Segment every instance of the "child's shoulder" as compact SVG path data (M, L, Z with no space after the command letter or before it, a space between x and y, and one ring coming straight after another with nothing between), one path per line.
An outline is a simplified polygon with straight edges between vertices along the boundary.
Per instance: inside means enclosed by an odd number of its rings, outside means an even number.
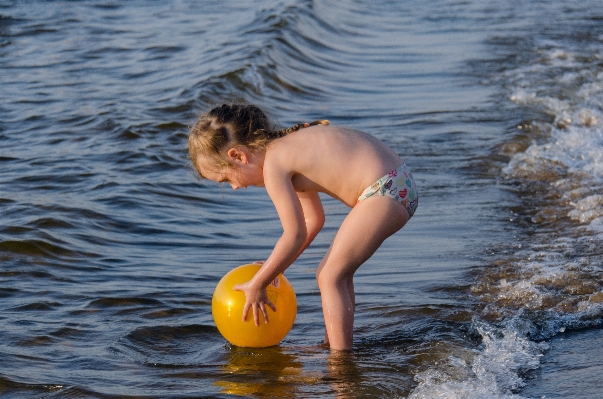
M289 137L304 137L325 135L337 137L340 139L351 138L359 135L362 136L368 134L350 127L338 125L314 125L316 126L311 126L300 129L297 131L284 137L284 138Z
M270 143L269 148L273 149L284 156L298 157L301 153L310 158L311 154L321 154L321 156L330 151L331 153L344 151L349 152L352 147L357 148L374 145L372 136L366 133L345 126L321 125L304 128L289 134Z

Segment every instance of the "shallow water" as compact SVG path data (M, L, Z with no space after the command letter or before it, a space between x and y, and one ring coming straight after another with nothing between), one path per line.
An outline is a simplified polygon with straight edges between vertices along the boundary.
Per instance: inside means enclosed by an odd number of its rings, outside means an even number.
M569 385L590 393L596 381L582 377L583 352L596 347L602 322L603 154L603 14L595 1L432 2L272 1L191 4L175 0L160 3L96 1L68 2L0 2L0 323L0 394L4 397L96 398L115 397L317 397L506 398L539 397L561 391L566 398L582 398L578 389L546 384L549 365L557 360L576 375ZM412 170L421 191L421 204L414 218L358 271L355 353L334 357L320 345L324 332L314 270L349 209L325 196L326 226L309 249L286 271L298 297L298 315L293 329L278 347L256 350L231 347L222 339L211 318L211 295L220 277L235 266L267 257L281 230L268 196L259 188L233 192L227 187L195 179L187 160L187 129L197 115L216 103L240 99L260 105L281 125L322 118L370 132L397 150ZM555 352L555 342L566 333L566 342L578 338L582 353Z
M603 338L603 329L589 329L569 332L559 335L550 341L550 349L541 360L541 367L535 374L534 378L527 384L522 393L526 395L534 394L533 397L560 398L573 397L590 398L594 399L601 397L600 378L603 368L603 355L600 343Z

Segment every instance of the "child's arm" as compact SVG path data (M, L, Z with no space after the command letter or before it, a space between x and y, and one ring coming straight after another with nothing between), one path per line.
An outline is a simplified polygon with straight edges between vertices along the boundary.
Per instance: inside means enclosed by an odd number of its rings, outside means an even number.
M324 210L320 199L318 193L297 193L301 205L303 210L306 227L307 235L306 241L296 258L311 244L324 225L325 219ZM265 263L264 259L259 261L255 261L254 263L262 265Z
M250 308L252 308L255 325L259 325L259 310L263 313L266 323L267 321L266 305L276 311L275 307L267 297L266 288L269 283L287 268L310 243L319 232L324 215L318 194L304 193L296 193L291 180L291 173L274 166L264 170L264 179L266 189L273 202L282 224L283 233L277 242L271 254L253 278L246 283L235 286L234 290L243 290L246 296L246 302L242 316L244 321Z
M303 211L307 234L306 240L302 248L298 254L298 256L309 246L323 227L325 220L324 208L317 192L309 192L307 193L297 193Z

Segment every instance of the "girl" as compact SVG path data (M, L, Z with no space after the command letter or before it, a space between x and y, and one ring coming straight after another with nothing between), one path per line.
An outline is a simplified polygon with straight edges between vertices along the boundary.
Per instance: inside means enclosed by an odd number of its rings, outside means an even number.
M310 244L324 225L325 216L318 192L326 193L352 208L336 235L328 251L317 268L316 275L321 294L326 333L325 342L334 350L351 350L352 346L355 303L353 280L354 273L379 247L385 239L403 227L414 213L418 203L418 193L410 171L395 152L373 136L350 128L329 126L328 121L300 124L288 129L273 131L265 113L253 105L221 105L202 115L190 133L189 146L191 161L202 178L229 183L233 189L250 186L264 186L273 202L283 227L283 232L270 255L256 275L249 281L233 288L245 292L246 302L242 318L246 320L248 309L252 308L255 325L259 325L259 311L268 323L266 306L277 311L266 295L266 287L279 274L285 271Z

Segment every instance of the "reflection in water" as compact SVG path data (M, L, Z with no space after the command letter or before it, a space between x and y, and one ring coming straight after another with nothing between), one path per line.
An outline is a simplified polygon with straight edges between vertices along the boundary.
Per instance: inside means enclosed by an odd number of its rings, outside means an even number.
M342 399L384 394L383 389L376 389L375 384L366 384L367 379L371 378L371 370L362 367L363 359L353 352L339 351L330 352L326 347L295 348L290 352L281 347L259 348L243 348L230 346L227 362L222 366L220 379L213 384L221 388L221 392L225 394L259 398L292 398L305 395L331 395Z
M300 384L311 385L321 380L321 374L303 371L303 362L298 359L298 355L284 352L282 348L277 346L266 348L246 348L231 346L227 358L227 362L222 367L221 378L213 385L221 387L224 394L263 398L294 398L296 393L296 386Z
M345 351L333 351L327 359L326 365L327 367L327 379L336 394L336 398L341 399L353 398L358 397L361 391L362 382L363 378L354 358L354 353Z

